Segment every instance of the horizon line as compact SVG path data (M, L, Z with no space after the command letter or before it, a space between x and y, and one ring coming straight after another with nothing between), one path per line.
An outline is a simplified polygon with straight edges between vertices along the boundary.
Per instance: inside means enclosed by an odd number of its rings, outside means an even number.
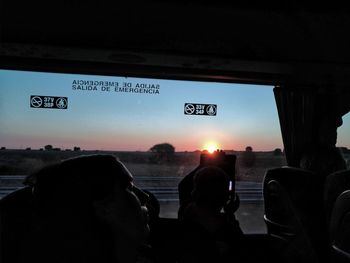
M74 152L74 146L73 148L68 148L54 147L50 150L47 150L43 148L33 148L29 147L21 148L12 148L2 147L1 146L0 151L13 150L34 151L42 151L49 152L62 151L60 152L70 151ZM75 152L84 152L82 151L89 152L142 152L146 153L147 152L152 152L149 150L122 150L94 149L79 149L81 150L76 150ZM175 153L177 152L181 153L182 152L208 152L208 150L204 149L203 150L197 149L195 150L186 150L176 151L175 149ZM217 149L217 150L225 152L238 152L245 151L245 149L241 150L229 149ZM275 148L271 150L259 150L255 151L253 147L253 152L271 152L277 149L281 149L283 152L283 149L278 147Z

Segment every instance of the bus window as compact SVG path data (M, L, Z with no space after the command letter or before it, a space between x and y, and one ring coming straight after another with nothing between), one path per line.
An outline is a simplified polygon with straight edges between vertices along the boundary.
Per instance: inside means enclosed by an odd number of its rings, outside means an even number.
M285 165L285 160L276 107L271 86L231 83L224 83L111 76L89 75L0 70L0 183L2 196L20 187L23 177L44 166L73 156L101 153L114 154L124 163L134 176L135 183L140 187L154 194L160 204L160 217L176 218L179 206L177 187L182 178L198 166L202 152L209 154L218 149L237 156L236 165L236 191L240 198L240 206L236 214L244 233L266 233L263 215L262 181L266 169Z
M337 147L339 147L342 151L344 157L346 161L347 167L349 170L350 166L350 143L349 136L348 136L350 132L350 115L349 113L345 115L342 117L343 123L337 130Z

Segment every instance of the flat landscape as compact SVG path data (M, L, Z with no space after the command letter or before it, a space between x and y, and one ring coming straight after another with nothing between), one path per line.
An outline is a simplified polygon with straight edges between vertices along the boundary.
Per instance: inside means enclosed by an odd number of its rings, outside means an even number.
M131 152L109 151L99 151L45 150L14 150L6 149L0 151L0 175L27 175L37 170L46 165L58 162L65 159L75 157L80 155L101 154L112 154L119 158L135 176L176 176L183 177L199 164L201 151L189 152L175 152L171 159L164 161L155 161L151 157L155 154L151 152ZM237 180L243 180L261 182L265 169L285 165L285 159L283 155L276 156L273 152L253 152L255 156L254 162L251 166L247 167L242 163L241 157L243 152L231 152L226 153L237 155L236 168L236 176Z

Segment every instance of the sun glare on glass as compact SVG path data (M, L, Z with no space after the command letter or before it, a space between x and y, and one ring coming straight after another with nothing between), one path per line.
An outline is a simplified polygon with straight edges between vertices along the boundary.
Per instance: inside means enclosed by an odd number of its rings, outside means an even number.
M206 149L209 153L213 153L214 152L218 149L219 149L219 147L217 143L213 142L209 142L205 144L204 149L205 151Z

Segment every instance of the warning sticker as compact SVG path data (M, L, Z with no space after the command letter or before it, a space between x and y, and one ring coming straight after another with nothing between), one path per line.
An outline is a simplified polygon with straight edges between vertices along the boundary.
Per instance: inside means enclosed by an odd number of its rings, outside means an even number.
M57 109L67 109L68 107L68 97L45 96L34 95L31 95L30 98L30 107L33 108L38 108Z
M212 116L216 116L217 112L217 105L215 104L205 104L189 103L185 103L184 108L184 114L187 115L199 115Z

